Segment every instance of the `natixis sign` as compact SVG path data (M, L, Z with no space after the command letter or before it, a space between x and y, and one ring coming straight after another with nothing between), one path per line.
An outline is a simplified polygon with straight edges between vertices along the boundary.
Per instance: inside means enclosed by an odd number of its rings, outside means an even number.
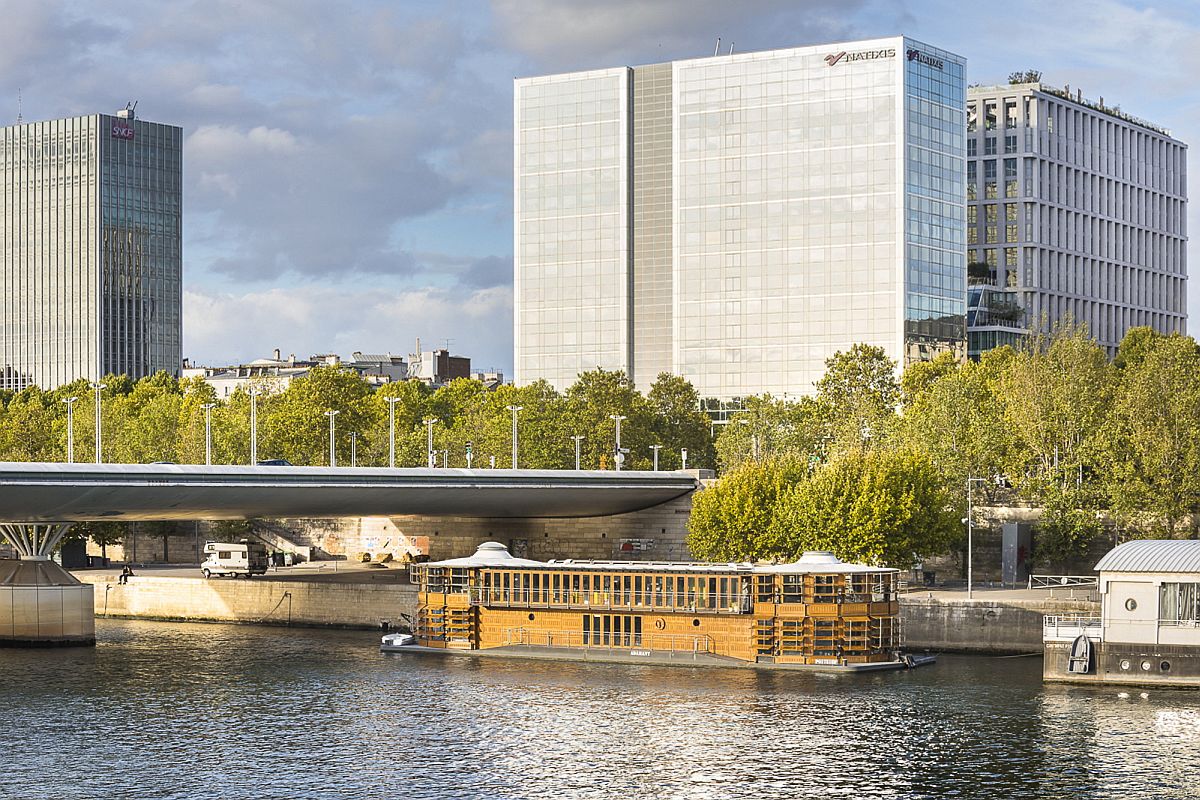
M895 48L883 48L885 49L856 51L852 52L843 51L826 55L823 60L831 67L843 63L894 58L896 54Z
M135 138L135 129L125 121L119 119L114 121L111 127L111 137L119 139L132 140Z
M913 63L913 61L931 66L939 70L944 70L944 61L940 59L925 53L917 49L910 49L906 51L907 60Z

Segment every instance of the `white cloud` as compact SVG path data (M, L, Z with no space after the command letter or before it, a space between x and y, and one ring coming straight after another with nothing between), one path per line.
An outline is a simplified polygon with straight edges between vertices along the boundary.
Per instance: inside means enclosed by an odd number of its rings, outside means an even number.
M453 352L471 357L476 365L510 370L512 349L512 290L507 286L482 289L472 292L431 288L398 292L299 286L239 294L194 290L184 291L185 354L194 364L219 365L238 363L266 355L275 347L303 358L314 353L335 352L346 356L354 351L408 353L419 336L426 345L442 346L448 338Z

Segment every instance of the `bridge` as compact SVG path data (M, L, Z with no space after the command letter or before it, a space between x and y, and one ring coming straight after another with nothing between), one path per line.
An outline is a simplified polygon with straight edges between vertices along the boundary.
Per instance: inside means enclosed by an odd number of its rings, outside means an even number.
M320 467L0 463L0 536L15 548L26 567L0 575L0 640L94 642L91 590L49 560L52 552L73 523L85 521L210 520L284 516L335 517L418 515L493 518L565 518L615 515L650 508L688 494L699 487L699 480L689 472L347 468ZM47 616L71 621L57 626ZM6 630L4 616L14 620ZM59 626L67 632L48 634Z

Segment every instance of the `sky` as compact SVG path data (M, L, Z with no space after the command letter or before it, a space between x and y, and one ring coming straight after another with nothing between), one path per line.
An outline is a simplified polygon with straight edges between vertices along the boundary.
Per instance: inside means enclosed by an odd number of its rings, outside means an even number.
M1183 142L1200 143L1200 2L1133 2L1129 0L1010 0L1002 4L936 0L523 0L420 2L416 0L111 0L101 3L58 0L0 0L0 123L114 111L137 99L140 118L184 127L184 356L199 364L241 363L279 349L284 353L411 352L416 340L472 357L475 368L512 371L512 79L520 76L709 56L717 37L740 52L903 33L967 57L969 83L1003 83L1012 70L1039 69L1045 83L1070 86L1170 129ZM1189 305L1200 322L1200 281L1191 281ZM1200 200L1200 166L1192 166L1189 194ZM1200 232L1200 201L1190 210L1190 229ZM1188 259L1200 266L1200 239L1192 239Z

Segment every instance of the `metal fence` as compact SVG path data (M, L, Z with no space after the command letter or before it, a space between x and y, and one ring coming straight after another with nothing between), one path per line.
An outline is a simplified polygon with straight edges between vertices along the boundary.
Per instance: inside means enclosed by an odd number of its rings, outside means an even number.
M504 631L504 644L546 647L564 647L598 649L637 649L673 653L703 654L713 652L712 640L707 636L697 636L682 634L641 633L625 632L602 635L595 631L588 633L576 630L533 630L525 628L511 628Z
M1070 641L1081 635L1085 635L1092 639L1098 640L1102 639L1102 621L1100 617L1066 614L1068 615L1050 615L1044 616L1043 625L1043 641Z

